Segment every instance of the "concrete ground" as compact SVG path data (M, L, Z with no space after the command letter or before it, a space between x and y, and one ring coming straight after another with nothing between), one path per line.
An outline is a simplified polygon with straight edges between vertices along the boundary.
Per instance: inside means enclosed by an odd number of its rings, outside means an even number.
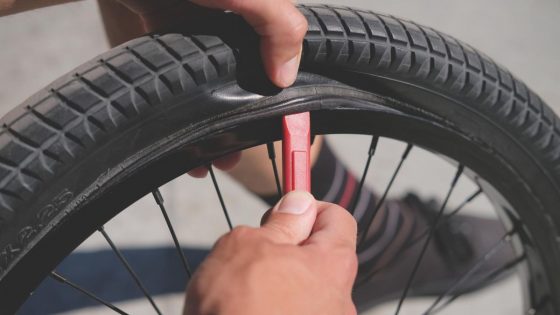
M524 0L482 0L460 1L432 0L347 0L338 4L370 9L410 19L446 32L478 48L511 70L541 96L556 112L560 114L560 44L557 40L560 28L560 2L553 0L528 1ZM8 17L0 18L0 114L4 114L32 94L62 74L108 49L95 1L83 1L76 3ZM228 228L220 214L219 205L209 180L198 180L182 177L164 186L163 192L172 217L178 229L182 243L193 246L208 246ZM107 225L107 229L120 246L135 247L150 245L169 245L170 241L159 213L149 198L145 198ZM423 196L441 196L453 173L453 168L426 152L418 150L412 152L414 159L403 168L403 175L396 184L392 194L397 195L411 189L418 191ZM520 294L518 281L513 277L488 289L461 299L443 314L523 314L520 298L511 298ZM256 225L265 205L244 190L223 174L218 174L235 223ZM387 140L381 143L380 155L375 158L376 167L368 179L367 185L378 187L387 182L395 162L403 148L403 144ZM340 156L355 172L359 171L363 162L368 138L337 136L329 139ZM181 294L158 297L158 302L167 314L179 313L182 301ZM151 314L143 301L131 301L120 305L133 314ZM464 179L450 204L458 204L473 188L472 183ZM86 251L107 247L99 235L95 235L78 249ZM427 299L407 303L403 314L417 314L431 301ZM367 314L391 314L394 305L383 305ZM473 206L482 215L489 215L487 202L480 200ZM102 308L91 308L76 314L103 314L107 311Z

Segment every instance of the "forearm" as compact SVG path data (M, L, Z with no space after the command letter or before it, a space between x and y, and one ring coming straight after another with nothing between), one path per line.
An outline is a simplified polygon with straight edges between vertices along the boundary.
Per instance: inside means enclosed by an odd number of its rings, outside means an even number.
M80 0L0 0L0 16L4 16L21 12L40 8L65 3L72 2Z

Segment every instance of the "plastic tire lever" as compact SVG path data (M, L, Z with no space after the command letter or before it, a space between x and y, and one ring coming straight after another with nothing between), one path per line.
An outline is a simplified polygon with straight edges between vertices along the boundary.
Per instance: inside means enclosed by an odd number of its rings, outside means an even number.
M310 192L311 184L310 149L310 116L309 112L301 113L283 116L283 168L284 194L294 190L304 190Z

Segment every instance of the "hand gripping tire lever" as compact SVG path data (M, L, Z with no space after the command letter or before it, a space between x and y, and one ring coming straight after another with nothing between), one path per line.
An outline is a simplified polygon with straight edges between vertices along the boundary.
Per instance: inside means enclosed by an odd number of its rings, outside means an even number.
M283 116L283 170L284 194L294 190L302 190L310 192L311 184L310 149L310 116L309 112L301 113Z

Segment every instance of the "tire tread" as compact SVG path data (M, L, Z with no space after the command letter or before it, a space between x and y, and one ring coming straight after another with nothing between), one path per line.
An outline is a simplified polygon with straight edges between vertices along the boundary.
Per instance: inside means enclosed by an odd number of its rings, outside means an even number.
M524 144L546 169L555 170L553 177L560 183L560 154L550 154L559 151L560 121L550 108L532 91L521 81L491 59L470 46L442 33L409 21L368 11L345 8L329 7L322 5L302 5L301 8L308 18L309 30L305 42L306 51L315 52L304 57L306 66L333 66L329 60L348 60L342 66L346 69L360 68L362 72L366 71L394 79L411 82L418 85L441 93L472 107L499 122L515 137L522 140ZM339 39L353 44L355 55L339 59L340 50L333 49L328 43ZM352 13L360 18L361 24L355 23ZM370 56L369 63L362 63L363 56ZM336 22L331 18L332 12L338 12ZM338 26L352 24L352 31L347 27ZM354 34L365 34L361 38ZM339 31L333 32L334 27Z
M191 37L175 34L151 36L134 40L102 55L95 61L85 64L38 93L1 120L0 145L0 223L7 224L31 195L37 193L48 180L56 176L60 168L78 159L109 133L146 111L150 107L180 92L232 73L235 67L233 51L218 39L209 36Z

